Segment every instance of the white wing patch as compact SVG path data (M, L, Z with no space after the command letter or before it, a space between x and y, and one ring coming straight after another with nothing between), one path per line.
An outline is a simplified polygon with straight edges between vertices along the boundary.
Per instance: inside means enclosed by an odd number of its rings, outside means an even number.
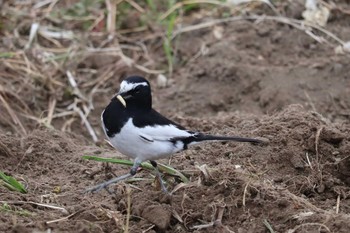
M142 140L146 142L151 143L155 141L147 135L140 133L140 135L139 135Z
M184 137L188 137L193 135L186 130L182 130L173 125L166 125L164 126L147 126L143 128L140 128L140 135L142 135L154 141L167 141L173 139L171 138Z

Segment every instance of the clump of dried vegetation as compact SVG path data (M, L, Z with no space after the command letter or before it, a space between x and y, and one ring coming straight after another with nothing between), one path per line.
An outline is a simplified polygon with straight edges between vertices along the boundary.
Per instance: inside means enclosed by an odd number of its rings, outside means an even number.
M110 84L109 80L113 77L120 77L128 71L138 72L146 75L161 74L167 71L172 72L172 62L173 51L171 43L174 26L184 12L189 11L205 1L189 1L183 4L175 4L175 0L164 3L150 0L145 2L108 0L104 1L93 1L89 0L79 1L7 1L2 3L1 10L1 33L3 37L0 47L1 68L0 99L2 106L3 124L11 131L26 134L31 125L39 124L48 127L58 127L62 130L70 130L71 125L78 119L85 125L93 140L98 141L95 132L88 120L88 116L94 108L94 99L100 93L104 93L109 90ZM161 52L153 56L156 50ZM53 122L59 122L56 126Z
M99 95L108 92L115 84L115 77L121 77L129 73L139 73L148 77L159 75L160 81L166 84L171 78L175 66L187 62L176 59L178 45L175 39L184 33L240 20L270 20L289 25L304 31L317 41L334 45L346 43L314 22L307 22L281 16L280 12L283 6L278 8L268 1L214 1L192 0L177 2L173 0L165 1L151 0L145 1L123 0L76 1L72 0L22 1L1 1L0 33L2 38L0 42L0 107L1 125L8 131L25 134L35 126L42 125L70 131L73 124L83 124L93 141L97 141L95 130L89 119L90 114ZM262 9L270 15L253 13L257 9ZM200 23L188 25L188 21L195 19ZM214 35L220 38L220 31L213 30ZM323 4L329 8L336 7Z
M93 140L97 142L97 137L87 118L94 107L93 103L96 95L106 91L109 79L122 74L129 69L134 69L147 74L156 74L164 72L156 69L155 63L149 55L143 31L149 30L147 25L131 27L124 25L128 20L123 21L120 17L128 17L128 10L133 13L144 13L145 9L133 1L87 1L7 1L2 3L1 10L1 29L2 39L0 49L1 65L0 100L2 104L2 109L1 113L5 126L9 126L11 131L26 134L31 125L41 124L51 128L54 120L63 119L59 125L62 130L69 130L73 122L80 118L88 130ZM139 25L141 17L137 16L129 21Z

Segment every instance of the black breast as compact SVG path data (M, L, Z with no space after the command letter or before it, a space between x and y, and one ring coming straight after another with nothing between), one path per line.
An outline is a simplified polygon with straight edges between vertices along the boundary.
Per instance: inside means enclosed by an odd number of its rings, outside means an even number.
M113 98L109 104L105 109L102 115L102 119L104 126L106 130L106 135L107 133L108 137L112 137L116 134L120 132L122 127L123 127L128 120L128 115L126 109L117 99Z

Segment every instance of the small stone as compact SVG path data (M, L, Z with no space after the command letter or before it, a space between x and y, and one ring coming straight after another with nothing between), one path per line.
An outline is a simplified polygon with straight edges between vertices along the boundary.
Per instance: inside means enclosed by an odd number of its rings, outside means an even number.
M162 74L159 74L157 77L157 86L160 88L165 88L167 86L168 82L168 80L166 76Z
M350 53L350 41L347 41L347 42L343 44L343 51L349 53Z
M213 30L213 34L214 36L217 40L221 40L223 38L224 28L221 26L214 26Z
M320 184L317 188L317 192L319 193L323 193L325 190L325 185L324 184Z

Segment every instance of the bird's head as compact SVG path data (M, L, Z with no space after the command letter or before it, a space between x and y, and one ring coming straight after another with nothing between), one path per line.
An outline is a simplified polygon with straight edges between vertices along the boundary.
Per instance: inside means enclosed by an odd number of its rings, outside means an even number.
M149 82L144 78L139 76L130 76L121 82L119 91L115 96L116 99L122 103L125 108L126 108L132 107L152 109L152 105L151 88Z

